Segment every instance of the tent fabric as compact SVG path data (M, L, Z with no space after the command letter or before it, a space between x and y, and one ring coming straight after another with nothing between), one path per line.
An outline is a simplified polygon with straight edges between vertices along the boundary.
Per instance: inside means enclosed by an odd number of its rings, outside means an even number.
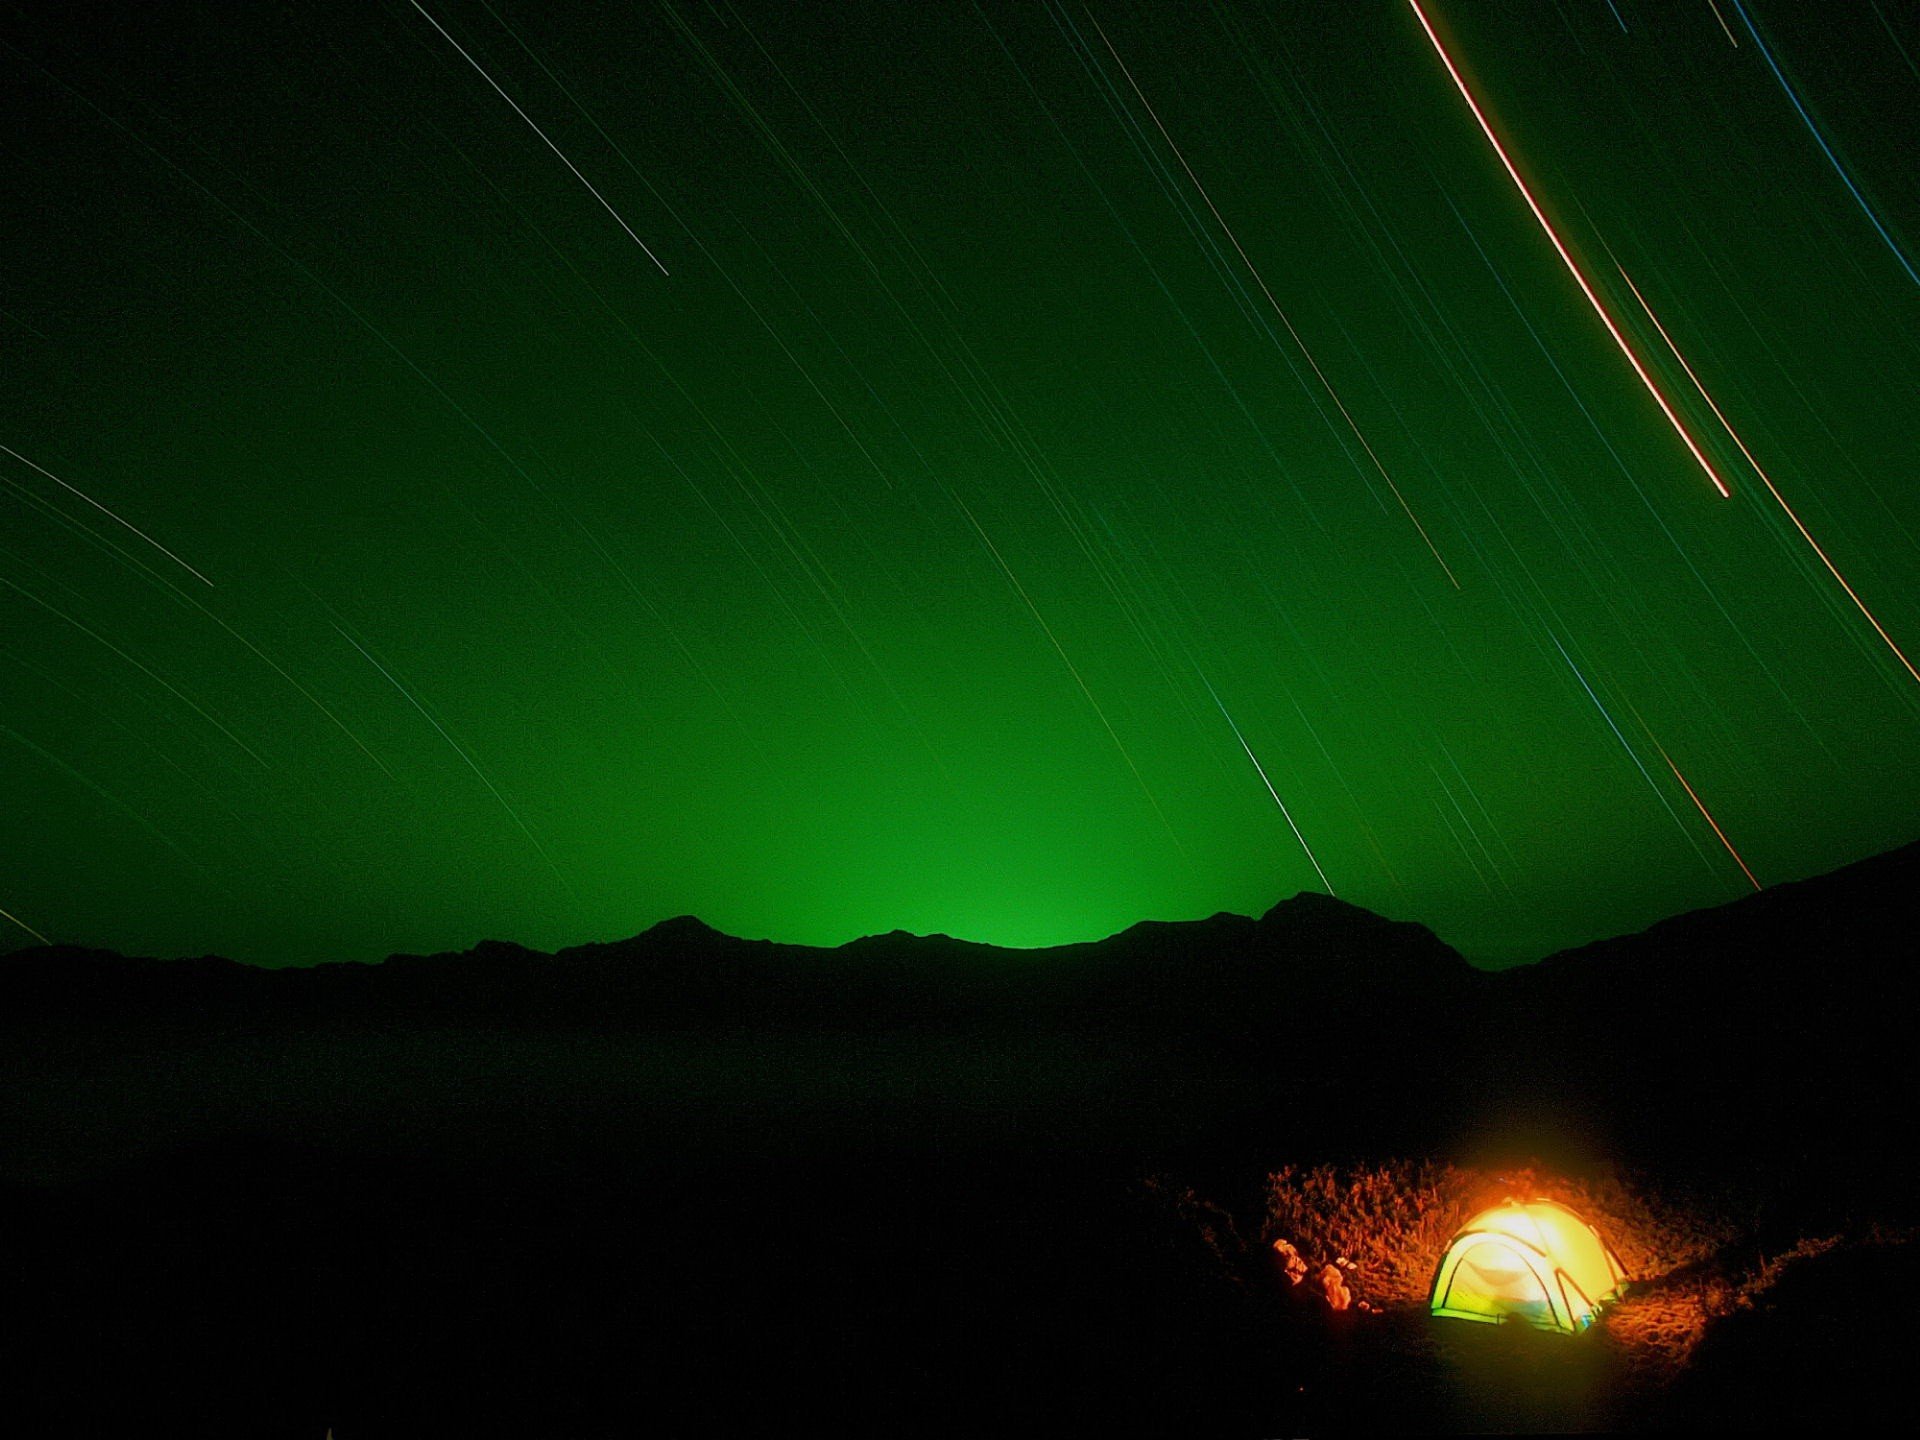
M1450 1243L1436 1273L1431 1306L1433 1315L1492 1323L1512 1319L1550 1330L1574 1332L1587 1328L1599 1308L1622 1292L1627 1277L1617 1258L1595 1229L1565 1206L1549 1201L1509 1201L1470 1218Z

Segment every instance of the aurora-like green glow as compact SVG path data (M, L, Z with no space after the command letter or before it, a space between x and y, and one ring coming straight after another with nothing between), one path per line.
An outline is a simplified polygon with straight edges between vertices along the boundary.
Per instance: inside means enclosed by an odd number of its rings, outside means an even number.
M1429 923L1470 955L1516 959L1745 891L1914 839L1920 693L1890 647L1920 648L1919 294L1900 265L1920 226L1920 33L1911 9L1746 4L1770 57L1703 6L1423 2L1500 137L1733 498L1718 498L1547 246L1406 5L536 5L425 0L355 8L46 7L0 20L9 221L0 244L0 907L3 936L289 962L452 947L488 934L557 947L691 911L730 931L821 943L899 927L1025 946L1101 935L1140 918L1258 910L1303 887Z

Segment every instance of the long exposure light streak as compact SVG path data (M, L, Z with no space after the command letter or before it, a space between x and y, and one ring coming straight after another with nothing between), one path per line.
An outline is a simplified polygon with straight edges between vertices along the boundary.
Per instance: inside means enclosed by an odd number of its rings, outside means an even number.
M1656 739L1649 735L1656 749L1723 846L1739 867L1756 892L1763 888L1738 851L1680 769Z
M1356 439L1452 585L1458 590L1459 582L1327 376L1234 233L1101 26L1090 13L1088 17L1135 94L1242 261Z
M1916 683L1920 683L1920 673L1823 549L1779 490L1714 399L1625 269L1617 266L1623 279L1673 355L1763 485L1844 592Z
M1780 86L1831 167L1841 180L1859 208L1910 279L1920 285L1920 274L1889 231L1818 128L1752 20L1741 0L1732 0L1735 9Z
M1303 851L1312 865L1329 895L1336 895L1335 890L1285 803L1281 798L1260 761L1211 684L1203 676L1202 681L1220 712L1227 722Z
M665 276L670 273L665 265L615 208L536 122L452 35L416 0L408 1L534 132L593 196L623 230Z
M1548 629L1548 637L1587 697L1661 806L1710 871L1712 867L1708 857L1666 798L1592 685L1555 633Z
M1708 0L1709 7L1720 26L1733 48L1738 48L1737 40L1714 0Z
M48 945L52 943L47 936L7 910L0 908L0 917L32 936L43 945Z
M0 444L0 451L55 483L104 514L151 546L207 586L212 587L213 581L144 531L135 526L117 513L58 476L4 444Z
M101 633L69 613L0 574L0 584L20 595L30 603L61 620L105 648L136 669L167 691L246 754L264 769L271 769L266 759L182 689Z
M1543 210L1490 123L1417 0L1407 0L1456 87L1534 217L1607 332L1679 438L1720 495L1730 499L1731 490L1645 368Z
M351 635L336 624L333 628L380 673L432 727L475 775L530 843L562 885L571 895L573 888L555 862L547 848L493 781L469 753L447 730L406 685Z
M1047 620L1014 570L965 501L949 489L948 496L961 512L1015 591L1064 665L1133 776L1176 850L1187 864L1191 865L1191 859L1160 802L1102 706Z

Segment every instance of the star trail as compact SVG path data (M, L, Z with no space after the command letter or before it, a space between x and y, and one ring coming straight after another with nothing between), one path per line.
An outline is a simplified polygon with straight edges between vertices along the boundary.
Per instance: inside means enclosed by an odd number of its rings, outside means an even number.
M291 963L450 948L490 935L545 947L628 934L682 912L733 932L822 944L901 927L1021 946L1097 937L1140 919L1256 911L1304 888L1426 923L1471 956L1502 963L1651 922L1914 840L1920 804L1920 284L1920 6L1695 0L1389 0L1360 4L579 4L382 0L250 10L243 25L200 6L15 7L0 14L8 221L0 237L0 949L53 941Z

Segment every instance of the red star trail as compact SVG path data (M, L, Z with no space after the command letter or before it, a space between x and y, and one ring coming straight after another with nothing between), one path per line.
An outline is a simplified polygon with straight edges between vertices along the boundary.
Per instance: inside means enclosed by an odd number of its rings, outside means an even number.
M1731 491L1633 349L1535 197L1458 70L1418 0L1408 2L1476 122L1541 229L1612 340L1710 483L1723 498L1730 497Z

